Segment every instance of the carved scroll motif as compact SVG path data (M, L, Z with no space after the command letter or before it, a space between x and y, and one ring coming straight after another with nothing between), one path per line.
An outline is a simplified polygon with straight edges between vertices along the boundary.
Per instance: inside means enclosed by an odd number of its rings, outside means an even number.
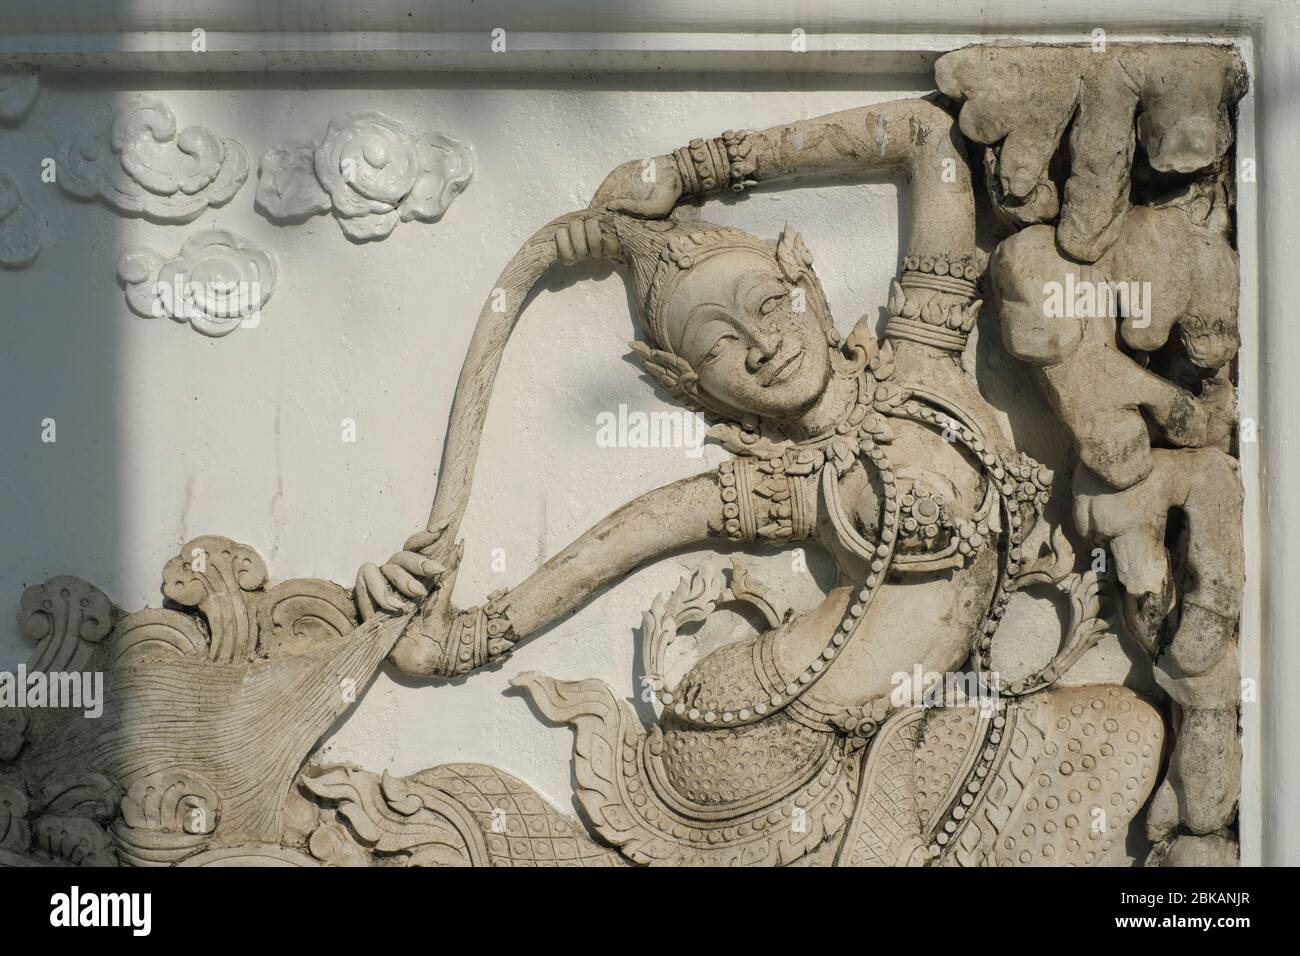
M84 670L94 645L104 640L112 629L111 602L102 591L76 577L59 576L25 590L20 603L18 622L20 631L39 646L27 666L33 671L58 672Z

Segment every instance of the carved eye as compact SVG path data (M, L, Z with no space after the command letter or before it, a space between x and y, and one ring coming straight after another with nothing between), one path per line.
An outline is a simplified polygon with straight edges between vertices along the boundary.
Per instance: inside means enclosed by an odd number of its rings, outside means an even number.
M781 305L782 301L786 298L787 293L783 291L779 293L769 296L760 304L759 311L760 315L768 315Z
M724 335L717 340L713 346L700 362L701 367L708 366L718 359L727 343L734 340L736 336Z

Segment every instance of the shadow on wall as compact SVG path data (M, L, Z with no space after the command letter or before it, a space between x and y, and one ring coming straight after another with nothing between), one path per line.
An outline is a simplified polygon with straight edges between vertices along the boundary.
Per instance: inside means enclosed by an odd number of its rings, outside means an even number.
M115 573L130 542L131 503L125 489L139 477L127 451L127 413L122 404L122 384L134 374L124 347L125 306L113 278L124 222L108 208L75 202L59 187L58 147L111 108L116 97L81 98L58 75L42 78L35 104L18 123L0 126L0 169L10 177L39 224L44 242L32 265L0 270L0 448L0 526L5 530L0 566L5 627L0 628L0 670L12 671L34 651L13 624L23 588L58 574L87 577L114 597Z

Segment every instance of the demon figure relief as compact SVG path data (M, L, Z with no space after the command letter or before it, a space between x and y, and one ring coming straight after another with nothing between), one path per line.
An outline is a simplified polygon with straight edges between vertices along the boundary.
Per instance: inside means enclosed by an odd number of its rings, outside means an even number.
M311 578L276 583L254 547L211 535L185 544L163 573L168 607L125 613L89 583L56 577L24 594L19 626L37 643L33 672L92 662L106 674L103 718L86 722L15 707L0 713L0 863L451 865L1095 865L1135 855L1148 864L1234 863L1239 769L1237 627L1243 585L1242 492L1236 461L1237 260L1233 245L1233 107L1245 91L1245 68L1229 48L1142 45L1096 51L1059 47L972 47L938 59L935 94L695 141L667 155L616 166L585 208L544 225L510 259L479 316L456 391L430 520L387 560L361 567L352 590ZM630 500L513 586L464 609L452 605L461 527L498 367L532 290L548 271L595 259L611 261L627 281L639 337L631 346L654 387L705 418L729 457L717 467ZM514 678L541 719L572 726L578 819L561 811L504 768L456 763L397 778L377 768L325 765L312 751L386 660L414 681L469 680L643 565L683 550L720 551L645 610L640 635L650 726L626 700L643 689L525 672ZM883 317L838 332L809 249L792 224L770 238L707 222L711 196L894 170L909 181L908 242ZM973 374L977 331L1069 439L1069 456L1049 467L1025 453ZM1011 677L998 667L1000 627L1014 599L1033 597L1060 610L1051 658ZM800 545L828 554L834 577L815 605L795 608L745 557ZM1103 636L1115 634L1151 671L1150 690L1071 678L1071 670ZM727 606L744 608L749 632L684 662L674 641ZM897 674L965 674L968 693L952 700L900 692Z

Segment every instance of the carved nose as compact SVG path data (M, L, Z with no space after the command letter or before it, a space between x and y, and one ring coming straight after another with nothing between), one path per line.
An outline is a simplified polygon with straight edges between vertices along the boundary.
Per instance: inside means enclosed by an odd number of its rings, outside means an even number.
M756 338L757 344L748 350L746 358L746 364L749 372L758 372L779 350L783 341L779 335L767 336L760 335Z

